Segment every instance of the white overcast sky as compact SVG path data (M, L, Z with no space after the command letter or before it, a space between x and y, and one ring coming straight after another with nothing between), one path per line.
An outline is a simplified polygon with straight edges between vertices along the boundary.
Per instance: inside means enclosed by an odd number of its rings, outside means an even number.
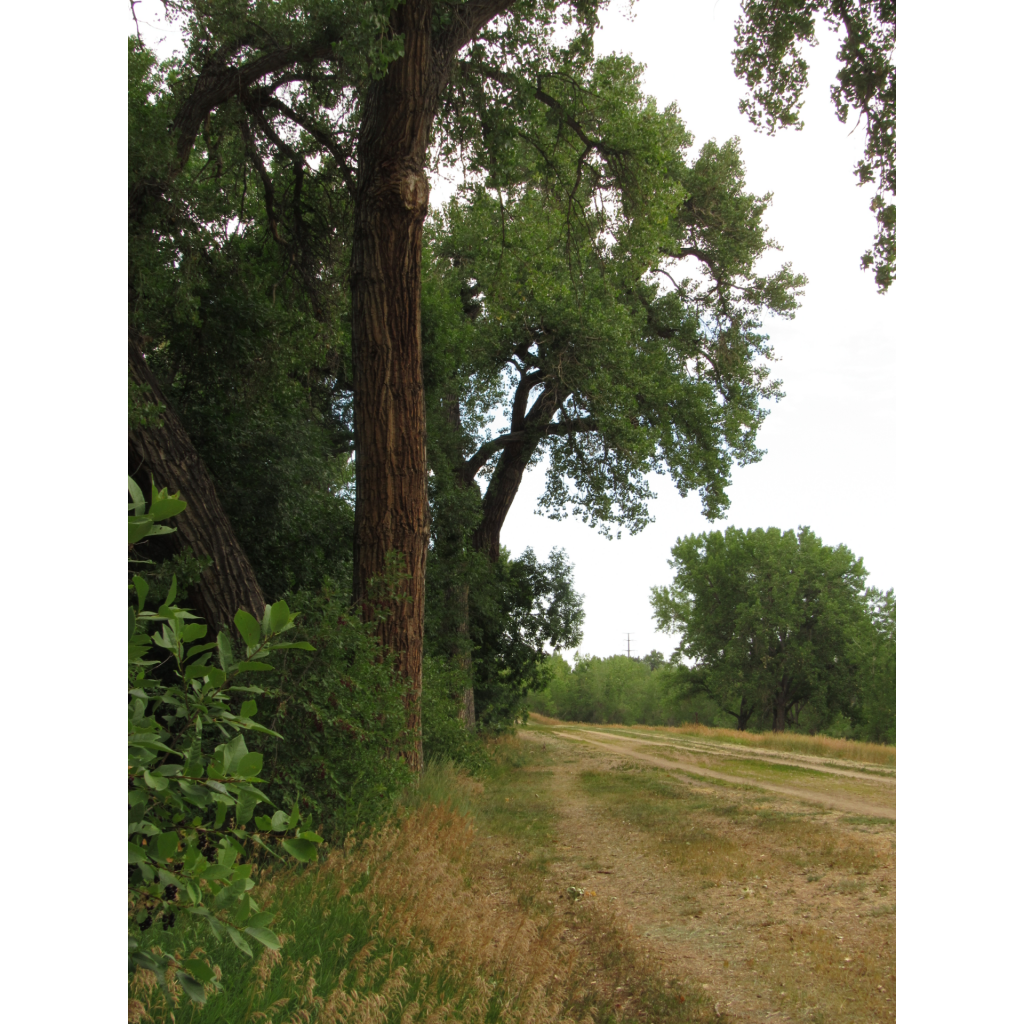
M784 381L785 398L774 406L760 433L759 446L767 451L760 464L734 470L729 518L710 524L701 517L699 495L681 499L666 476L654 478L660 495L653 508L656 521L638 536L609 541L577 520L550 521L535 514L536 498L543 491L543 468L529 473L503 530L503 542L515 555L528 545L543 555L554 546L564 547L574 563L577 588L585 595L584 653L605 656L625 651L626 633L632 633L633 650L672 652L678 639L655 633L649 602L650 587L670 582L669 552L677 537L707 529L809 526L829 544L844 543L864 559L872 586L896 588L896 538L892 529L895 478L896 372L898 282L886 296L878 296L871 276L859 269L859 256L872 242L874 219L868 208L871 192L856 186L852 170L863 149L863 132L839 123L828 97L836 66L837 37L825 31L820 45L810 53L811 71L802 132L784 131L771 138L755 132L737 108L745 89L732 71L731 52L739 3L734 0L639 0L629 21L620 3L602 17L598 51L629 53L646 65L646 89L663 106L674 100L694 137L694 153L707 140L740 137L751 191L775 194L766 216L771 236L785 249L772 263L787 260L810 278L803 304L794 321L770 320L765 324L779 358L773 372Z
M786 397L772 408L758 439L766 454L759 464L734 470L729 517L711 524L701 517L699 495L681 499L667 477L655 477L654 522L638 535L610 541L576 519L553 521L536 514L536 500L545 486L542 466L527 475L502 533L503 543L516 555L529 545L543 558L554 547L563 547L575 565L576 588L583 594L586 619L580 652L602 656L625 652L627 632L635 653L656 648L670 655L678 638L655 633L649 601L650 588L670 582L669 552L677 537L707 529L809 526L829 544L844 543L865 560L870 583L883 589L896 586L896 538L891 527L895 485L894 453L897 344L895 322L898 282L885 297L877 295L871 275L860 270L859 256L873 241L874 220L868 208L871 192L854 184L853 167L863 151L863 131L839 123L829 99L839 38L825 30L820 45L809 53L811 67L802 132L787 130L772 137L757 133L737 109L745 88L732 71L733 33L740 6L737 0L638 0L629 18L627 3L618 0L604 13L597 41L599 53L624 52L646 65L645 88L663 107L674 100L694 137L693 155L707 139L741 138L750 191L775 195L766 215L770 234L784 249L765 258L768 269L787 259L810 279L802 305L794 321L770 320L765 324L778 358L773 373L783 380ZM178 33L161 21L162 4L146 0L135 5L145 41L166 57L178 42ZM433 201L440 204L452 191L450 181L433 182Z

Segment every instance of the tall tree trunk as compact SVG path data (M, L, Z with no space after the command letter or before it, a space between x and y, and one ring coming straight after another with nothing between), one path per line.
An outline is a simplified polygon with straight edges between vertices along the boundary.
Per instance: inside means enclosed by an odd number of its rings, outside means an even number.
M209 556L213 561L191 593L196 610L213 630L231 627L236 611L245 609L262 619L265 600L250 563L219 500L213 481L180 420L146 362L138 341L130 332L128 342L129 372L134 382L148 390L154 401L163 404L162 426L129 431L129 471L137 479L147 496L150 475L159 487L180 493L188 508L173 521L178 532L170 537L182 548L190 545L196 556Z
M789 706L788 701L788 697L789 681L784 677L776 692L774 699L773 718L773 732L781 732L785 730L787 714Z
M440 95L456 55L488 22L512 6L514 0L477 0L459 5L446 5L446 26L437 41L432 37L433 0L405 0L391 14L390 31L403 37L403 55L388 65L387 73L368 88L357 147L358 169L351 268L356 474L354 597L370 615L374 606L388 613L379 630L382 641L397 656L399 672L406 678L407 739L404 756L415 771L422 768L421 696L426 555L429 537L420 304L422 230L430 194L425 170L427 146ZM393 552L405 573L397 590L373 605L373 581L384 573Z
M368 616L377 608L388 613L380 627L380 639L397 657L397 669L406 680L407 737L403 745L405 759L415 772L422 768L421 696L426 557L429 534L420 305L422 231L430 193L424 167L430 129L436 109L438 86L432 61L431 4L422 0L408 0L392 14L393 31L404 34L404 55L389 65L386 75L369 88L358 145L358 176L352 256L352 305L356 481L354 595ZM389 553L395 553L402 579L374 604L373 581L387 572Z
M470 588L468 582L458 581L447 588L446 597L448 606L454 613L455 633L451 647L451 660L464 675L467 683L462 695L462 708L458 716L468 731L474 731L476 726L475 695L472 682L472 655L469 622L469 598ZM463 430L461 420L461 407L458 394L452 391L445 395L444 403L453 449L448 455L455 460L462 457ZM440 546L447 557L455 559L461 558L464 573L466 569L465 535L461 521L456 521L456 527ZM455 477L456 490L462 490L477 486L456 472Z

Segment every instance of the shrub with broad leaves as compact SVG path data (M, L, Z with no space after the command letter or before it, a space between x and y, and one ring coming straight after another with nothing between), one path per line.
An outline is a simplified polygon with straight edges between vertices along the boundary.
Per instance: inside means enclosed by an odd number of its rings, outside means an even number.
M246 648L238 654L226 632L207 640L207 626L186 609L176 605L176 580L157 610L147 610L148 583L137 573L131 580L129 609L128 854L129 970L150 969L163 987L174 977L193 1001L204 1002L206 987L218 985L213 968L204 959L179 960L164 948L164 936L183 915L204 923L218 940L228 940L251 957L251 941L276 950L281 945L270 926L272 917L251 899L253 855L260 848L271 856L313 861L320 839L309 818L301 819L297 800L290 813L276 808L260 788L263 754L248 750L246 734L277 735L254 719L262 687L254 684L260 673L274 671L266 660L272 651L314 649L308 642L284 643L278 638L293 628L295 616L283 600L266 607L261 621L242 609L233 619ZM140 488L129 478L129 550L146 537L174 530L161 524L187 507L179 497L154 488L148 508ZM271 814L255 815L260 804L268 805Z

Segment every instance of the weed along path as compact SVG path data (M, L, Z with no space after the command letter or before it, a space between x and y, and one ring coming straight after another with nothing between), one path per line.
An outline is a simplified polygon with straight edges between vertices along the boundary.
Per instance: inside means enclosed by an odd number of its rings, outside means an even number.
M556 921L589 911L633 937L642 951L637 962L656 975L660 989L705 997L715 1020L740 1024L757 1021L856 1024L895 1020L895 785L890 773L862 777L854 763L829 772L826 759L816 768L804 757L775 758L702 739L699 752L648 732L640 743L625 730L533 724L519 732L520 767L486 798L490 810L479 817L481 841L505 846L503 877L524 906L540 907ZM669 1019L635 1005L618 1011L618 1019ZM608 982L611 1000L629 984ZM600 970L591 983L601 985Z

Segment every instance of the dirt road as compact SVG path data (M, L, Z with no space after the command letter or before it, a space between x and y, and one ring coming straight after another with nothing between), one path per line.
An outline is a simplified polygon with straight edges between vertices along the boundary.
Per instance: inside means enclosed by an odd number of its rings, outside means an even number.
M554 846L547 868L547 885L554 896L575 885L591 899L615 911L650 947L666 977L696 977L714 1000L724 1019L737 1022L770 1021L867 1022L892 1020L895 1014L895 772L862 773L801 757L796 764L704 741L699 751L668 739L631 737L616 731L531 726L519 733L527 747L544 754L523 784L552 798Z
M702 756L695 755L693 747L682 742L667 740L655 741L578 727L574 732L554 731L554 735L572 741L583 742L666 769L740 785L749 785L788 797L819 804L850 813L895 820L895 774L878 777L866 777L862 774L825 765L808 767L807 762L820 759L805 758L802 762L754 753L738 756L736 751L705 743L699 748ZM762 778L756 769L742 774L731 774L706 767L707 760L729 764L800 767L806 784L782 786ZM835 784L831 775L855 779L861 792L877 788L879 799L868 801L849 794L850 785ZM655 747L663 752L661 757L644 751L644 747Z

